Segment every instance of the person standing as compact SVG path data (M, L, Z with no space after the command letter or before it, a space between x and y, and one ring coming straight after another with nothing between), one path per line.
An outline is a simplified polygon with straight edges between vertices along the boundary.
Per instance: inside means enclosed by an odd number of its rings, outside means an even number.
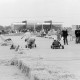
M79 43L80 41L80 30L75 30L76 42L77 43Z
M57 31L57 40L60 41L61 39L61 30L59 28Z
M68 46L68 38L67 40L68 33L67 29L63 29L65 30L62 30L62 36L64 41L64 45L67 44Z

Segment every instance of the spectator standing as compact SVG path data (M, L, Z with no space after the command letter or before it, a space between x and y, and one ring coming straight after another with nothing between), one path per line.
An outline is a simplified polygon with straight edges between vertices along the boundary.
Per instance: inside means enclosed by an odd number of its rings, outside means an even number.
M60 41L61 39L61 30L59 28L57 31L57 40Z
M80 30L75 30L76 42L76 43L80 43Z
M63 31L62 29L62 36L64 41L64 45L67 44L68 46L68 42L67 35L68 37L68 32L66 28L65 27Z

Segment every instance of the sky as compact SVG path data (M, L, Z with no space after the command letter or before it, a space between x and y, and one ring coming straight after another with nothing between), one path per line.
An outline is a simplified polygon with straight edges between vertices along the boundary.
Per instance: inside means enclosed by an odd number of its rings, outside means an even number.
M42 22L46 20L52 20L54 22L62 22L64 26L64 27L68 27L72 25L79 24L80 24L80 0L0 0L0 25L9 25L15 22L20 22L24 20L27 20L28 22L32 21L33 22Z

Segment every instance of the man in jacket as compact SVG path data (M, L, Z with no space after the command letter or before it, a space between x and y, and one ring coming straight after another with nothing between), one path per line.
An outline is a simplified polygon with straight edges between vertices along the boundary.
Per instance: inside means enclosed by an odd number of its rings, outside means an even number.
M68 46L68 38L67 40L68 33L67 29L63 29L65 30L62 30L62 36L64 41L64 45L67 44Z

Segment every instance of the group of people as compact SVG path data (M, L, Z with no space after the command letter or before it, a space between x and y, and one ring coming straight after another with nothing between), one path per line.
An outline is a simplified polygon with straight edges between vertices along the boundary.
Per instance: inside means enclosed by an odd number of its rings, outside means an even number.
M68 35L68 31L65 27L62 31L60 30L57 31L57 40L60 41L63 36L64 45L66 45L67 44L68 46L68 38L67 40ZM21 39L24 37L26 37L27 40L32 40L30 41L35 40L31 37L31 33L29 31L27 32L23 35Z
M68 34L72 39L71 40L73 40L73 38L75 36L75 41L76 43L80 43L80 29L76 29L73 34L72 31L69 32L65 27L62 31L60 30L57 31L57 39L59 42L63 36L64 45L66 44L68 45ZM73 35L75 35L73 36Z
M69 33L67 29L65 28L62 30L58 29L57 32L57 40L60 41L61 39L62 37L63 39L64 45L66 45L67 44L68 46L68 37ZM31 43L36 40L35 39L34 36L33 38L31 32L28 30L21 38L22 40L25 36L25 43L26 41L29 45L30 41ZM76 37L76 42L80 39L79 34L80 36L80 31L75 31L76 36L77 38Z
M68 38L67 40L68 35L68 31L65 27L62 31L60 30L57 31L57 40L60 41L61 39L62 38L63 38L64 44L65 46L67 44L68 46Z

